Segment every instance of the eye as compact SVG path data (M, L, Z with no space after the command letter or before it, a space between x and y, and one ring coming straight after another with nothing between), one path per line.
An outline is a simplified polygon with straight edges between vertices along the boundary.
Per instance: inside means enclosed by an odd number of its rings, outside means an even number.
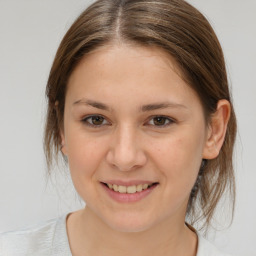
M105 125L109 124L108 123L108 121L103 117L99 115L94 115L86 117L81 121L84 123L89 126L98 127Z
M163 127L167 126L175 122L171 119L167 117L163 116L156 116L151 119L150 120L148 123L150 124L148 125Z

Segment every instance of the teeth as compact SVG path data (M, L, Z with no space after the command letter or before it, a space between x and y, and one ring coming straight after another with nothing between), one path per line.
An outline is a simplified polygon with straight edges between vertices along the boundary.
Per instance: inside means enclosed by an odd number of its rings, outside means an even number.
M126 193L127 189L125 186L120 186L122 185L118 186L118 192L122 193Z
M143 188L142 186L143 189L147 189L149 185L147 184L143 184Z
M127 189L127 193L133 194L131 193L136 193L136 185L132 186L128 186Z
M136 186L137 185L129 186L124 186L120 185L112 184L107 183L107 186L111 189L117 192L122 193L126 193L133 194L131 193L141 192L141 191L146 189L152 185L153 184L140 184Z
M143 185L140 184L139 186L138 184L136 188L138 192L141 192L143 189Z

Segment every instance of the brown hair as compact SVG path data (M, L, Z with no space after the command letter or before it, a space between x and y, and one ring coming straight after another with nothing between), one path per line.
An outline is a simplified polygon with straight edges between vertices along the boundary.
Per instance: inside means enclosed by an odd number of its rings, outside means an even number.
M146 47L154 46L162 49L174 58L183 75L183 79L195 90L201 100L207 123L212 113L216 111L217 102L221 99L227 99L231 105L231 114L224 143L218 157L212 160L208 160L192 191L189 202L187 212L192 224L202 218L206 227L210 224L217 205L224 191L229 190L232 201L232 217L234 208L235 190L234 174L232 160L233 150L236 133L236 120L229 90L223 53L219 42L210 24L200 12L185 1L181 0L98 0L84 11L72 25L64 37L57 51L50 73L46 90L48 102L48 108L44 141L44 147L49 170L53 163L53 159L57 159L61 145L60 130L63 124L65 97L67 82L72 72L79 62L85 55L101 46L111 43L119 42L136 44ZM56 108L56 101L59 106Z

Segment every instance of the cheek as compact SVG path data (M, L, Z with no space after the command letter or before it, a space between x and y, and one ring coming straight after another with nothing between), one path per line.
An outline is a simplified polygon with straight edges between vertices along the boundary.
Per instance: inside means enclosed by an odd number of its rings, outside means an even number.
M104 156L104 148L101 143L95 139L89 137L87 138L77 135L72 138L70 137L68 148L68 160L71 177L75 188L78 193L85 202L88 202L90 199L91 192L95 190L94 183L93 181L97 182L97 172Z
M171 136L160 143L156 142L153 146L154 150L151 154L156 166L165 178L166 183L168 183L168 188L176 192L174 193L180 193L180 191L189 191L193 186L197 176L202 158L203 141L202 134L198 132L194 132L193 134L184 131L179 133L175 136Z
M83 136L79 136L79 133L72 133L77 135L75 136L70 136L68 140L68 158L70 170L73 179L78 179L82 180L92 176L100 163L104 155L105 150L103 146L104 142L99 143L99 141L88 136L87 137Z

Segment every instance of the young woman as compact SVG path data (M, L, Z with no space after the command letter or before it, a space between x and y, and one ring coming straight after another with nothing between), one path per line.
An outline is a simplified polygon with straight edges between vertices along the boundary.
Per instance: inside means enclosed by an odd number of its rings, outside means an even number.
M49 77L46 90L48 101L48 109L45 133L45 149L49 170L60 152L68 163L75 188L86 204L85 208L44 224L33 229L3 234L0 239L2 255L88 255L99 256L116 255L120 256L133 255L139 256L150 255L201 256L224 255L202 237L192 226L199 219L204 219L206 228L210 223L217 205L224 191L228 189L231 193L231 200L234 200L234 178L232 162L232 154L236 132L236 120L229 91L224 59L220 44L211 26L202 14L186 2L181 0L98 0L86 9L74 23L64 37L57 52Z

